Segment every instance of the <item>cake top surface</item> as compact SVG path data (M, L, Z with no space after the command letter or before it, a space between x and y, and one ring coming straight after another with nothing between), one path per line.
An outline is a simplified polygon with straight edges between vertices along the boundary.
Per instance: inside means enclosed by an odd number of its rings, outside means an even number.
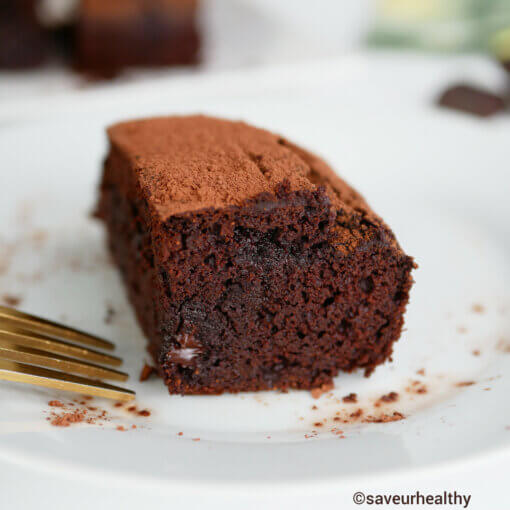
M223 208L230 205L240 205L247 200L265 192L273 193L284 180L289 182L291 190L305 189L314 190L319 185L324 186L334 208L352 209L372 216L372 212L360 195L336 175L323 160L268 131L250 126L243 122L235 122L203 116L182 117L162 117L131 121L115 124L108 129L108 135L114 150L119 151L135 170L143 191L162 219L175 215L207 208Z

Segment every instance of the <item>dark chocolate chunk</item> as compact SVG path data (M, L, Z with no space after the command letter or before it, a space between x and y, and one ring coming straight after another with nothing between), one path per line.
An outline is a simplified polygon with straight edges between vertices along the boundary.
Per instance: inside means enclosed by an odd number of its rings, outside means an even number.
M472 114L481 117L489 117L504 110L506 106L504 99L496 94L468 85L457 85L447 89L440 97L438 103L440 106Z

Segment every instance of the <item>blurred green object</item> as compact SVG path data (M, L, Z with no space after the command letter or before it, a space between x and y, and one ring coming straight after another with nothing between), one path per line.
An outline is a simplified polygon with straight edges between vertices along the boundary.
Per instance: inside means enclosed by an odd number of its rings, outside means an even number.
M376 0L376 20L368 39L369 44L373 46L386 46L416 48L427 50L447 52L489 51L504 60L510 59L510 0Z

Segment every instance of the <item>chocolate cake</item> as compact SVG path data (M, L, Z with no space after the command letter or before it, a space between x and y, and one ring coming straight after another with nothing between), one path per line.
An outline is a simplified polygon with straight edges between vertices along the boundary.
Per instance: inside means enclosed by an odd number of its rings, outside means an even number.
M157 118L120 123L109 128L110 151L105 161L97 214L107 225L111 253L120 269L155 363L171 393L196 394L295 388L314 389L330 382L340 370L364 369L368 373L391 356L393 343L399 338L412 280L413 259L403 252L393 234L359 194L336 175L323 160L279 136L243 123L198 116Z
M112 75L127 67L150 67L193 64L198 61L199 37L196 24L198 0L81 0L76 35L76 64L78 68L100 75Z

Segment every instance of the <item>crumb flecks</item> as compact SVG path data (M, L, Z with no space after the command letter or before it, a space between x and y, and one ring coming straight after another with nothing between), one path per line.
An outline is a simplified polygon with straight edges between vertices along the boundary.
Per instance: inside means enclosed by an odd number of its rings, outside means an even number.
M403 420L406 417L402 413L395 411L391 414L385 414L385 413L375 416L370 415L366 416L363 420L364 423L386 423Z
M474 303L476 304L473 304L471 309L474 313L481 314L485 312L485 307L482 305L478 303Z
M413 380L405 389L406 392L410 394L422 395L427 393L428 389L426 385L422 382L418 380Z
M357 410L349 415L349 417L353 419L357 419L361 417L364 414L363 409L359 408Z
M49 415L46 419L52 426L63 427L68 427L75 424L81 423L91 425L103 425L103 422L111 420L107 412L94 406L81 407L85 401L81 401L78 405L72 402L65 402L58 400L50 400L47 405L51 408ZM90 402L91 398L87 398L87 401Z
M472 355L476 357L479 357L481 354L480 350L476 349L472 351Z
M422 368L416 371L416 373L417 375L424 376L426 375L426 372L424 368Z
M357 394L355 393L350 393L342 398L342 402L345 403L357 403L358 399Z
M496 344L496 349L504 353L510 353L510 341L504 338L500 338L497 345Z
M334 384L332 383L325 383L327 384L322 384L319 388L315 388L311 390L311 394L312 398L317 399L321 397L324 394L334 389Z
M398 393L394 391L393 391L389 393L381 396L378 400L378 402L385 403L392 403L398 401L399 397Z
M462 382L458 382L454 385L457 387L466 387L471 386L476 384L476 382L474 381L460 381Z

